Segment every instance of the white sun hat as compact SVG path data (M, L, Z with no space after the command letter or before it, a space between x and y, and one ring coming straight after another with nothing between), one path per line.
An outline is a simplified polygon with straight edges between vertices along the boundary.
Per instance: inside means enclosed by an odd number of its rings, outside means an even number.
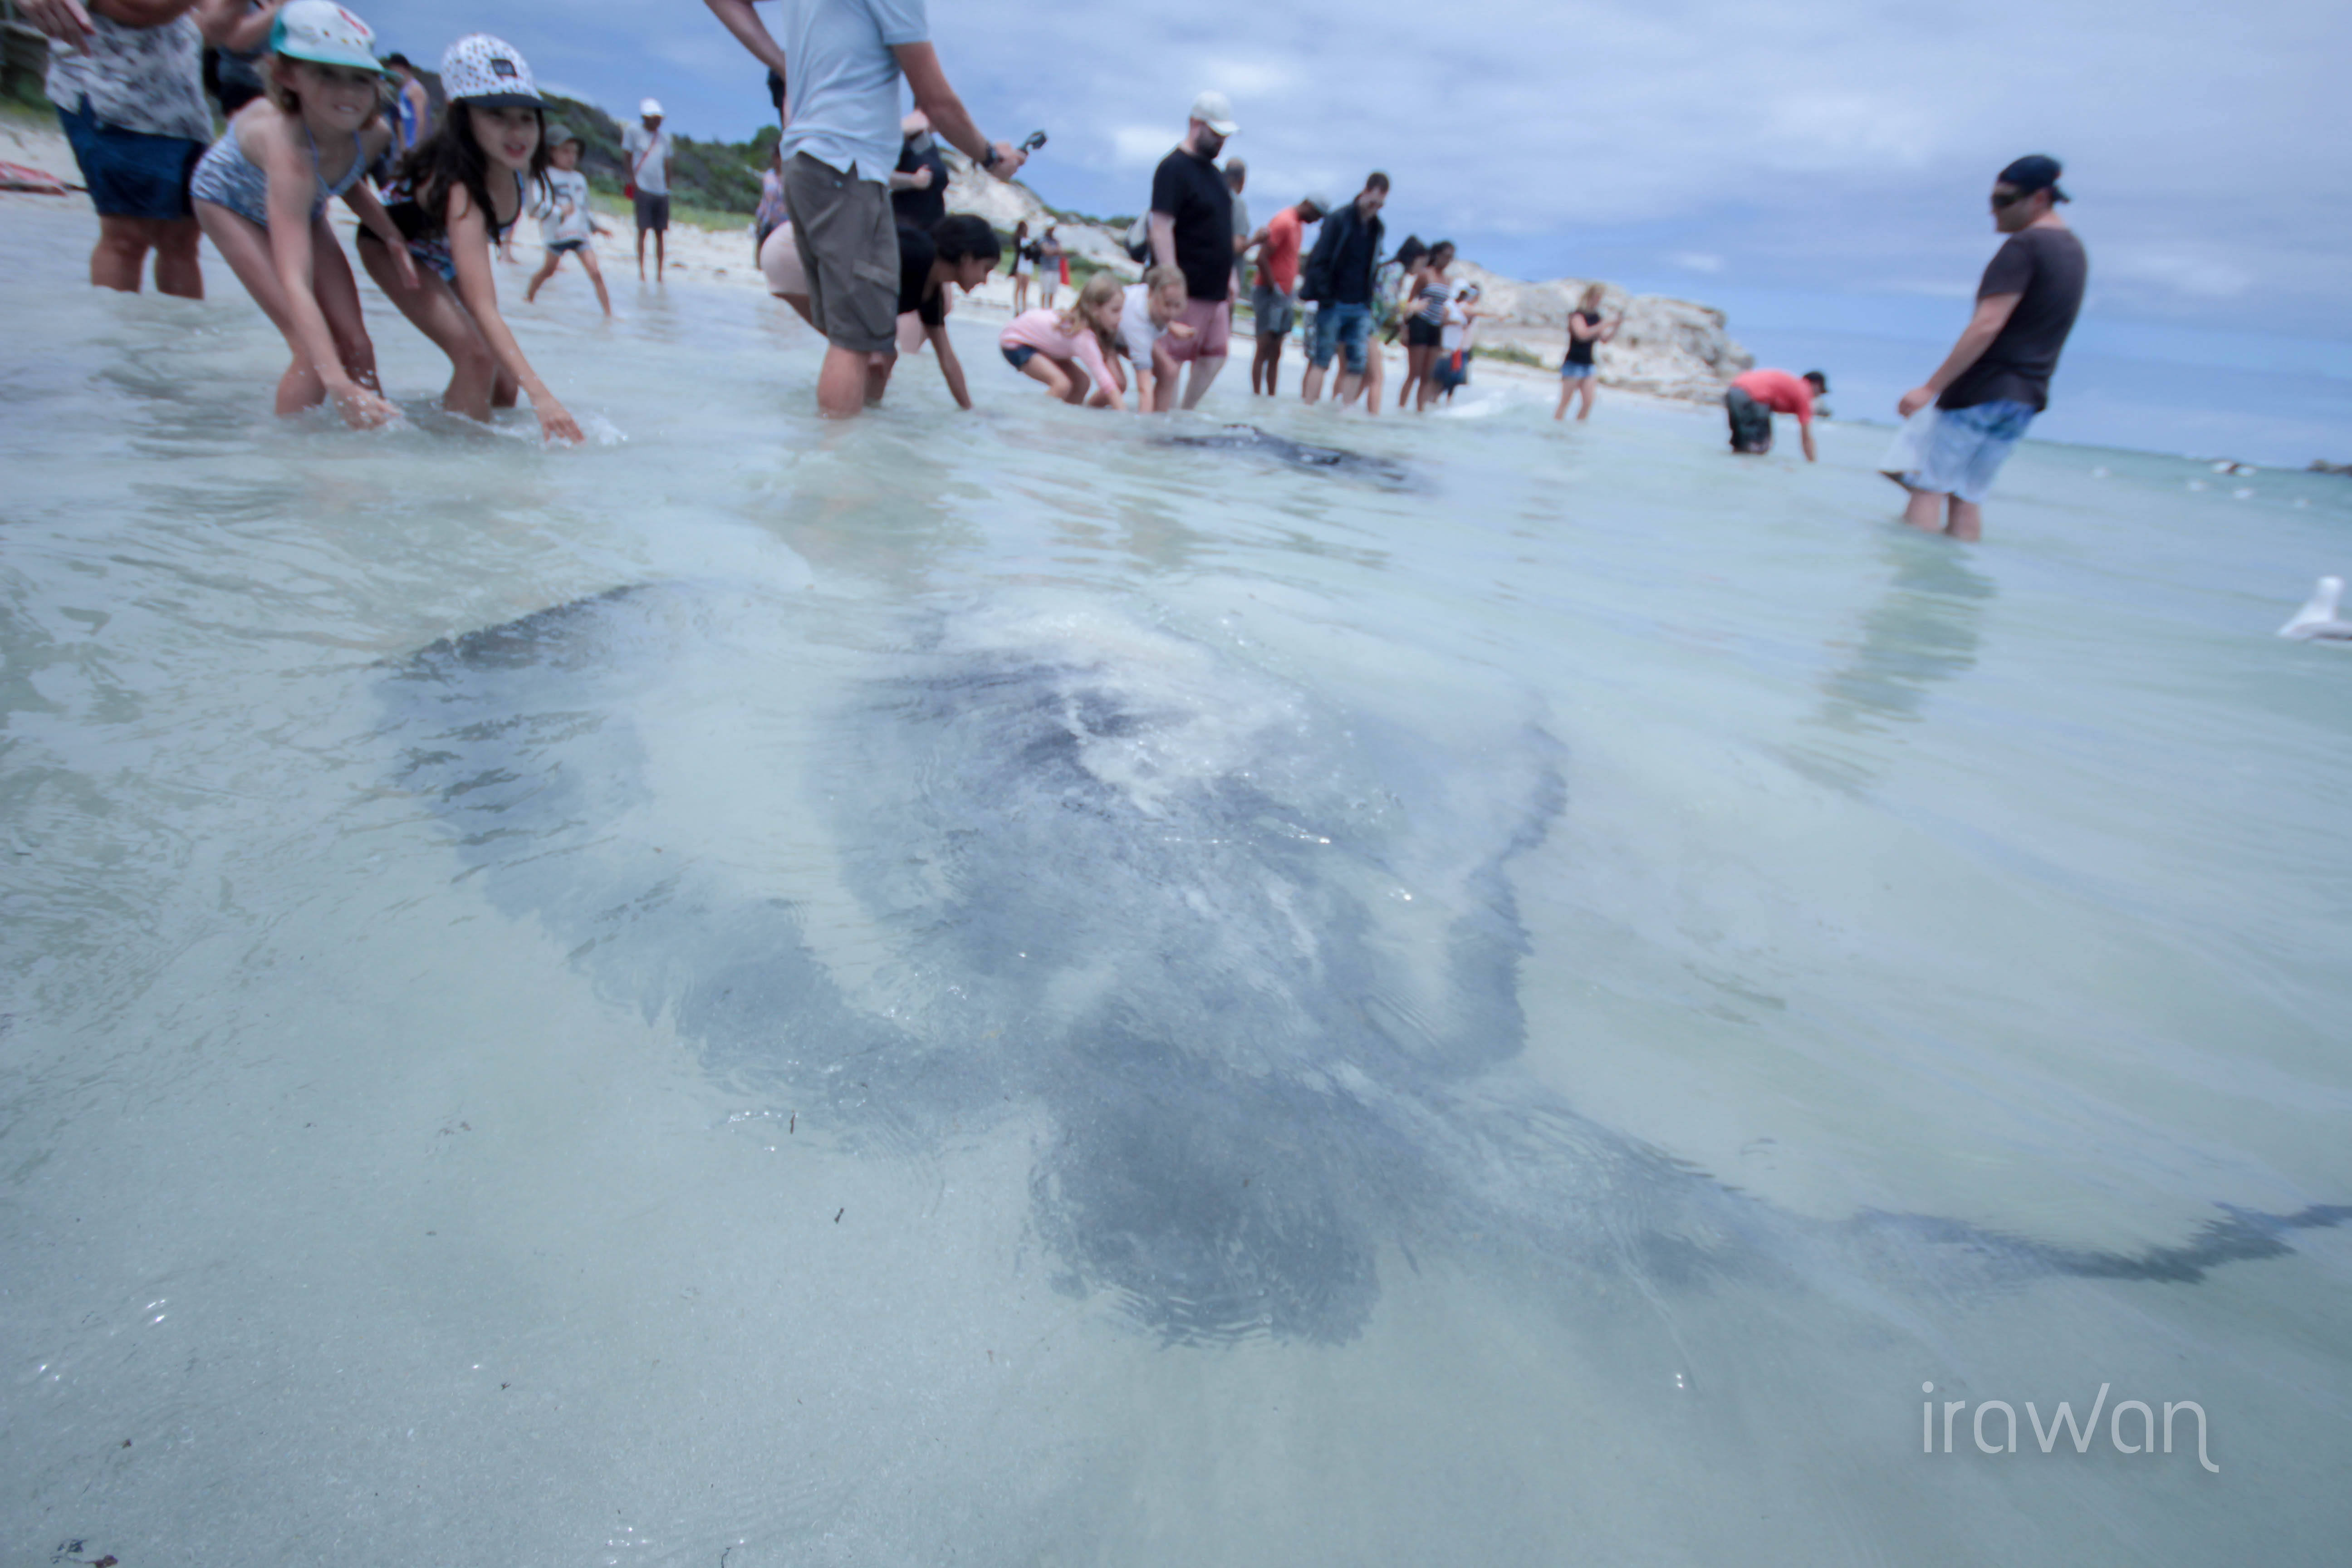
M490 35L477 33L460 38L446 49L440 66L444 95L451 101L464 101L487 108L513 107L543 107L528 64L511 46Z

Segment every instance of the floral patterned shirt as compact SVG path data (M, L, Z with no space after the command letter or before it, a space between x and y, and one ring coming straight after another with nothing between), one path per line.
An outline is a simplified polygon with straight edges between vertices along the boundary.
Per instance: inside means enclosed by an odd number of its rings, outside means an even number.
M187 14L152 27L132 27L94 14L90 19L94 33L80 50L69 50L52 43L45 87L49 100L66 110L87 112L103 125L131 132L207 142L213 137L213 114L204 94L201 75L202 38L195 19Z

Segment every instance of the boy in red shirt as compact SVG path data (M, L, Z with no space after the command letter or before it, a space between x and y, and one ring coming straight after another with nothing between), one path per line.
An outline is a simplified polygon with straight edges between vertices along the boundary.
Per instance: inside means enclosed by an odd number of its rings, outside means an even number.
M1280 352L1297 314L1296 293L1304 226L1319 222L1328 208L1328 198L1311 194L1295 205L1276 213L1267 225L1248 239L1244 248L1259 247L1259 263L1252 300L1255 323L1255 345L1251 374L1253 393L1276 395Z
M1811 427L1814 398L1827 394L1826 377L1821 371L1809 371L1801 379L1780 370L1754 369L1735 379L1727 394L1726 405L1729 422L1732 450L1737 454L1762 455L1770 452L1773 413L1793 414L1799 420L1803 451L1807 461L1817 461L1817 449Z

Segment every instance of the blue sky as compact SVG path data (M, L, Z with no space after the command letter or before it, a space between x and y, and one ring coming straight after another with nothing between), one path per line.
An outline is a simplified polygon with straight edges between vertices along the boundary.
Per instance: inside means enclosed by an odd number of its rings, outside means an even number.
M957 5L934 0L930 21L950 76L992 135L1053 134L1025 182L1054 205L1104 214L1137 211L1196 90L1214 85L1234 100L1255 206L1265 212L1317 184L1350 191L1373 166L1393 176L1392 232L1453 237L1473 258L1520 277L1587 276L1725 304L1743 296L1818 328L1908 340L1949 337L1993 244L1983 198L1995 171L2026 151L2061 156L2094 265L2091 318L2227 336L2238 354L2277 355L2280 369L2352 376L2352 104L2339 64L2352 49L2352 5L2296 0L2226 9L2170 0L2110 5L1986 0L1945 7L1837 0L1777 7L1721 0L1499 0L1462 11L1371 0L1106 7L1066 0ZM523 0L494 8L415 0L395 16L374 16L385 43L429 59L460 31L483 26L509 37L551 83L618 110L654 93L686 133L742 138L769 113L758 68L696 1Z

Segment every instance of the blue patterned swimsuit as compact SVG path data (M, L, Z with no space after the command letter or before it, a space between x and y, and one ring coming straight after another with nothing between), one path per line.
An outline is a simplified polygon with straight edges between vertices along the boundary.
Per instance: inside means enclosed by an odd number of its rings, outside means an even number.
M404 236L412 257L454 285L457 280L457 268L449 247L446 218L426 213L405 179L396 179L383 187L381 194L387 214ZM520 222L526 205L523 176L516 174L518 204L514 216L502 226L496 223L494 206L485 214L491 221L491 243L494 247L507 240ZM362 237L374 237L363 231Z
M203 156L191 177L190 194L194 199L215 203L266 229L268 226L268 175L244 153L236 129L234 124ZM323 213L329 201L344 194L364 173L357 144L347 170L331 185L321 174L320 151L306 124L302 131L310 147L317 191L310 216L314 223Z

